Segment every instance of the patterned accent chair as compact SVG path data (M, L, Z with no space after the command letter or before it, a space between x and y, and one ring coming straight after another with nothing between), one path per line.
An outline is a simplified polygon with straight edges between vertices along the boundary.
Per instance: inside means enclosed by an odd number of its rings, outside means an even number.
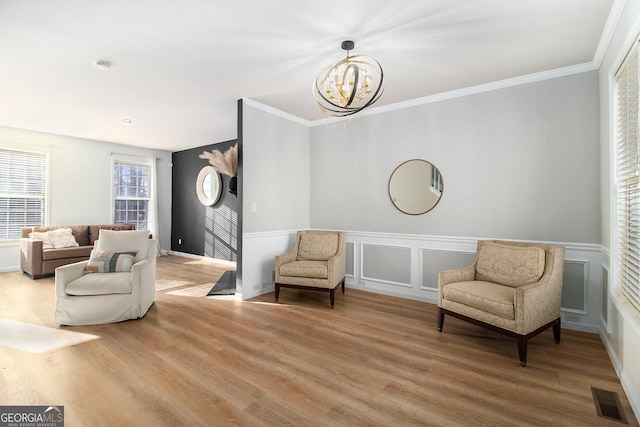
M475 258L471 266L457 270L440 271L438 279L438 332L442 331L445 314L462 319L517 339L519 357L522 367L527 365L527 340L552 326L556 344L560 343L560 313L564 260L564 247L560 246L508 241L485 240L478 242Z
M341 284L343 294L345 290L346 244L346 233L338 231L325 231L306 230L297 232L295 247L286 254L275 256L275 301L279 300L280 288L296 288L329 292L331 308L334 308L335 290Z

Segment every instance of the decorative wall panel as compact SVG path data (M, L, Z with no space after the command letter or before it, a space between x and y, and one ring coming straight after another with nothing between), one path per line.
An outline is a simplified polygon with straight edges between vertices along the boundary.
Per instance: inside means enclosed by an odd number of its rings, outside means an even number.
M407 286L411 287L411 248L409 247L378 245L374 244L363 244L361 247L362 271L361 277L367 280L382 281L394 285Z
M563 280L562 301L561 305L563 309L568 309L586 313L586 294L588 263L583 261L575 261L565 260Z
M437 289L438 283L438 273L443 270L458 269L471 266L476 253L427 249L420 249L421 261L421 278L420 287L423 289Z
M355 246L354 242L349 242L349 240L346 244L346 276L351 277L355 277Z

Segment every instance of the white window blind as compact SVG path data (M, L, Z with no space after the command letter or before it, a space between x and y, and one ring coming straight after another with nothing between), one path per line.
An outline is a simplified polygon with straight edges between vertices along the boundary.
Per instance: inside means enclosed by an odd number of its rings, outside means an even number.
M5 238L15 239L20 237L20 227L43 225L45 220L47 159L47 153L29 152L0 148L0 239Z
M117 160L114 160L114 176L114 223L121 224L135 224L135 228L138 230L148 229L149 213L152 192L151 191L152 176L151 175L151 166L149 165Z
M616 173L615 180L616 184L617 238L617 275L621 291L640 311L640 169L638 124L639 120L639 85L638 42L635 42L627 57L616 74L617 98L617 133L616 156Z

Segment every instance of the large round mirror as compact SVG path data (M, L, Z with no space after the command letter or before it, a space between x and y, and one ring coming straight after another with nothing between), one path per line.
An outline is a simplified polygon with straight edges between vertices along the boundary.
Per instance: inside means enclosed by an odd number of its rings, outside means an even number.
M415 215L423 214L433 209L437 204L442 196L443 184L442 176L439 171L434 165L427 161L419 159L413 159L400 164L394 171L391 176L389 182L389 195L395 207L406 214Z
M214 204L219 200L221 193L221 180L217 171L211 166L205 166L200 171L196 181L196 191L198 198L203 205L210 206Z

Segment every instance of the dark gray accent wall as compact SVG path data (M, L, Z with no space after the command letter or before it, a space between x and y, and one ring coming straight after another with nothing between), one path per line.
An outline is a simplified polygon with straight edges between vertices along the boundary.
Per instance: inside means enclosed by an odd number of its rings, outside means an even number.
M233 140L195 148L172 153L172 215L171 250L191 254L232 261L237 261L238 253L238 223L240 219L239 213L241 205L237 196L229 193L229 176L221 174L222 188L221 196L218 202L212 206L208 207L200 203L196 193L196 179L202 167L209 165L208 160L198 158L203 151L219 150L224 153L227 149L236 144L238 140Z

